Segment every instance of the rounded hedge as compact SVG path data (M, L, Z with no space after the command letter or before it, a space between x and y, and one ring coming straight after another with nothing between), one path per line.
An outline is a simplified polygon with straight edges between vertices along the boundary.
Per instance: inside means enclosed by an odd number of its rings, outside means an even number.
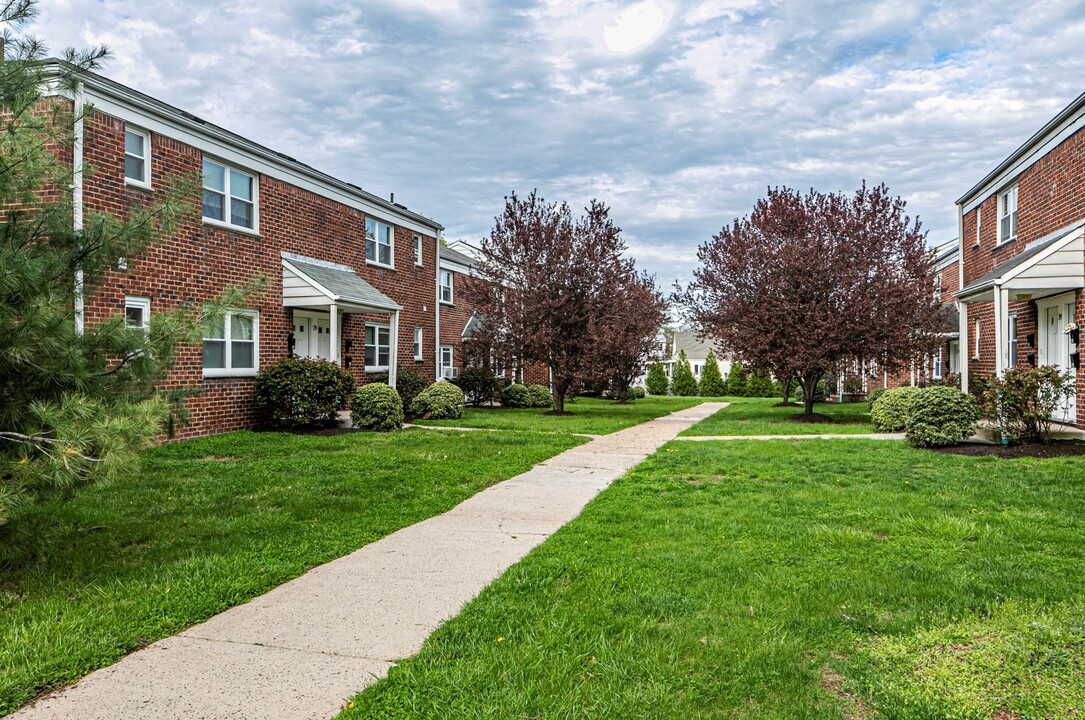
M416 396L411 408L412 414L419 418L432 420L445 419L458 419L464 415L465 397L461 388L449 382L435 382Z
M550 391L547 387L540 385L530 385L527 389L530 407L537 408L550 408L553 403L552 395Z
M953 387L934 386L921 389L913 398L906 428L907 438L914 447L939 447L957 444L974 433L981 414L980 409L973 399Z
M646 397L646 391L644 387L634 386L629 389L627 396L629 400L638 399L642 399Z
M372 382L361 387L354 393L351 412L351 420L354 425L365 430L386 432L401 429L404 419L402 400L398 392L387 384L376 382Z
M266 408L274 418L293 426L303 427L318 424L335 422L340 408L345 407L355 387L354 377L336 364L325 360L292 357L281 359L257 374L253 385L256 402Z
M890 389L878 398L871 407L871 419L874 426L881 432L899 432L905 429L909 416L912 403L919 392L919 388L908 386Z
M867 399L868 409L872 411L875 401L887 392L888 392L888 388L882 387L878 387L869 392Z
M512 408L526 408L531 406L531 398L528 387L522 384L517 383L513 383L501 391L501 402L502 406Z

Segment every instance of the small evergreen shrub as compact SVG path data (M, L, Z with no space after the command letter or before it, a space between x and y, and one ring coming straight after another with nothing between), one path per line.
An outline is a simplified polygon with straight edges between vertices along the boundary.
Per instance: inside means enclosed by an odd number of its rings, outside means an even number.
M872 411L875 401L887 392L889 388L882 387L878 387L869 392L867 399L868 409Z
M763 370L755 370L748 376L747 385L747 395L750 397L775 397L782 394L782 389L778 388L768 373Z
M679 354L679 359L674 370L671 391L675 396L696 396L698 392L697 382L694 376L689 362L683 349Z
M744 397L748 395L747 377L741 362L735 361L732 365L728 374L726 382L726 395L736 397Z
M345 407L355 387L354 376L331 361L292 357L280 360L257 374L254 383L255 400L270 412L272 417L294 427L304 427L334 422L340 409Z
M371 382L358 389L354 394L352 402L351 419L354 425L365 430L384 432L401 429L404 419L403 404L400 394L388 385L383 383Z
M397 374L397 379L396 388L402 400L403 409L406 416L409 412L414 400L421 391L425 389L428 384L427 378L421 373L416 370L400 367Z
M727 385L723 379L720 372L718 362L714 351L709 350L701 377L699 388L699 395L706 397L720 397L727 394Z
M487 367L476 366L465 368L453 382L463 390L467 403L476 407L491 400L496 388L496 378L492 370Z
M638 386L634 386L629 389L627 396L629 400L642 399L646 397L646 393L645 388Z
M882 432L899 432L905 429L910 414L912 403L919 392L919 388L906 386L891 389L882 394L871 406L871 420L876 429Z
M645 384L647 392L653 395L666 395L668 391L668 381L665 369L662 363L656 362L651 365L648 370Z
M1044 366L1038 368L1016 367L1007 370L1001 379L993 378L989 380L984 403L998 423L1004 439L1011 443L1022 442L1048 442L1051 438L1052 415L1069 401L1076 389L1073 376L1054 367Z
M914 447L939 447L957 444L974 433L981 414L979 407L973 399L953 387L933 386L919 390L913 394L906 426L907 439ZM887 396L878 402L884 403Z
M863 382L862 378L853 376L845 379L843 385L843 393L846 395L860 395L863 391Z
M458 419L464 415L465 399L463 391L457 386L449 382L435 382L417 395L412 404L411 410L415 417L434 420L443 419Z
M532 385L527 388L528 394L529 406L535 408L550 408L553 404L553 400L551 392L547 387L540 385Z
M828 395L827 386L825 379L820 379L815 387L814 398L814 403L824 403ZM796 402L800 403L804 403L805 394L801 384L795 380L791 385L795 391Z
M501 394L501 402L502 406L512 408L526 408L531 406L531 401L528 387L519 383L513 383L504 389Z

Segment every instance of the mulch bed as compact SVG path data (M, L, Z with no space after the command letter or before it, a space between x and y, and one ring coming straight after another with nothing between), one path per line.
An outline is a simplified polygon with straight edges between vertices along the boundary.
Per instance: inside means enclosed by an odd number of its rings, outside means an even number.
M1027 444L1011 446L991 444L967 443L954 446L932 449L940 453L975 457L986 456L995 456L1006 459L1025 458L1049 458L1085 455L1085 441L1079 440L1060 440L1042 444Z

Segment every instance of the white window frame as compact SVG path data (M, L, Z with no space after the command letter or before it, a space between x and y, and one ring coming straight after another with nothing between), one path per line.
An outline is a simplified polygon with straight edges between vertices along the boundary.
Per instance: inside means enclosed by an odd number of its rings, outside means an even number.
M439 293L440 303L448 305L454 305L454 275L453 271L447 270L441 270L440 274ZM446 285L445 281L446 276L448 281ZM446 289L447 291L447 300L446 297Z
M374 218L366 217L365 222L365 255L367 264L394 269L395 261L395 229L393 225L381 221ZM389 262L385 263L380 262L380 248L384 243L380 242L381 228L386 228L388 232L388 242L387 242ZM369 256L370 234L370 228L371 224L373 228L373 236L374 256L372 260Z
M1018 186L1016 183L998 196L998 246L1015 241L1017 237L1018 211ZM1009 219L1009 234L1005 234L1003 225ZM1012 202L1012 210L1010 207Z
M978 360L980 357L980 343L981 325L980 320L975 320L974 330L975 334L974 351L973 359Z
M1019 348L1018 333L1018 321L1017 312L1009 314L1007 320L1007 346L1006 367L1011 368L1018 366L1018 352Z
M414 353L414 361L421 361L424 359L423 344L423 328L416 326L414 329L414 343L413 347Z
M145 189L152 190L151 173L151 133L142 129L132 126L125 126L125 140L124 157L126 161L128 157L139 158L143 163L143 179L130 178L127 173L127 166L125 162L124 177L126 186L133 186ZM142 137L144 153L142 157L127 153L127 137L129 133Z
M391 359L391 332L389 324L375 323L370 322L365 324L365 328L363 336L363 360L366 373L388 371ZM387 347L389 363L384 365L380 364L380 347ZM377 364L373 365L368 365L368 347L375 347L375 359ZM374 344L370 346L365 336L370 328L374 328ZM387 345L382 346L380 342L380 334L383 329L387 334Z
M222 192L213 188L207 188L203 181L203 173L201 164L201 214L203 223L251 234L259 234L259 183L257 175L208 156L204 156L201 162L211 164L222 168L224 185ZM235 197L231 190L231 176L233 172L251 179L252 192L252 227L233 223L230 219L232 215L232 204ZM223 195L223 219L211 218L203 215L202 206L202 193L208 191ZM239 202L250 202L238 197Z
M415 233L413 237L415 257L415 265L419 267L423 267L423 238L421 234Z
M259 352L260 348L259 321L259 311L251 309L233 309L225 312L223 318L224 338L204 338L204 340L225 341L224 357L227 368L203 368L203 377L207 378L222 377L237 377L256 376L260 366ZM233 361L232 343L237 342L231 336L233 316L246 316L252 318L253 328L253 368L233 368Z
M939 380L943 379L944 369L944 357L942 348L939 348L937 355L933 358L932 379Z
M438 355L438 361L441 378L446 378L445 370L449 368L455 368L455 358L453 345L440 345ZM446 360L446 353L447 355L447 363Z
M129 324L127 316L127 312L129 308L138 308L142 313L142 323L137 327L141 327L145 332L149 332L149 326L151 307L151 299L147 297L129 296L125 296L125 326L131 328L137 326Z
M974 247L979 247L981 243L982 208L980 205L976 210L976 229Z

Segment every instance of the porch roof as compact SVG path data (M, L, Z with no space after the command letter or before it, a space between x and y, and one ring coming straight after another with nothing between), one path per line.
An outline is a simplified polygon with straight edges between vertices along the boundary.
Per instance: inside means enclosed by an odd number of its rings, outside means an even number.
M1003 263L954 294L964 303L992 301L995 287L1001 287L1008 291L1013 298L1017 299L1024 295L1050 295L1085 287L1085 219L1045 236L1032 243L1021 253Z
M283 252L281 256L283 272L283 305L290 307L303 307L339 304L346 312L360 312L387 313L404 309L363 279L349 266Z

